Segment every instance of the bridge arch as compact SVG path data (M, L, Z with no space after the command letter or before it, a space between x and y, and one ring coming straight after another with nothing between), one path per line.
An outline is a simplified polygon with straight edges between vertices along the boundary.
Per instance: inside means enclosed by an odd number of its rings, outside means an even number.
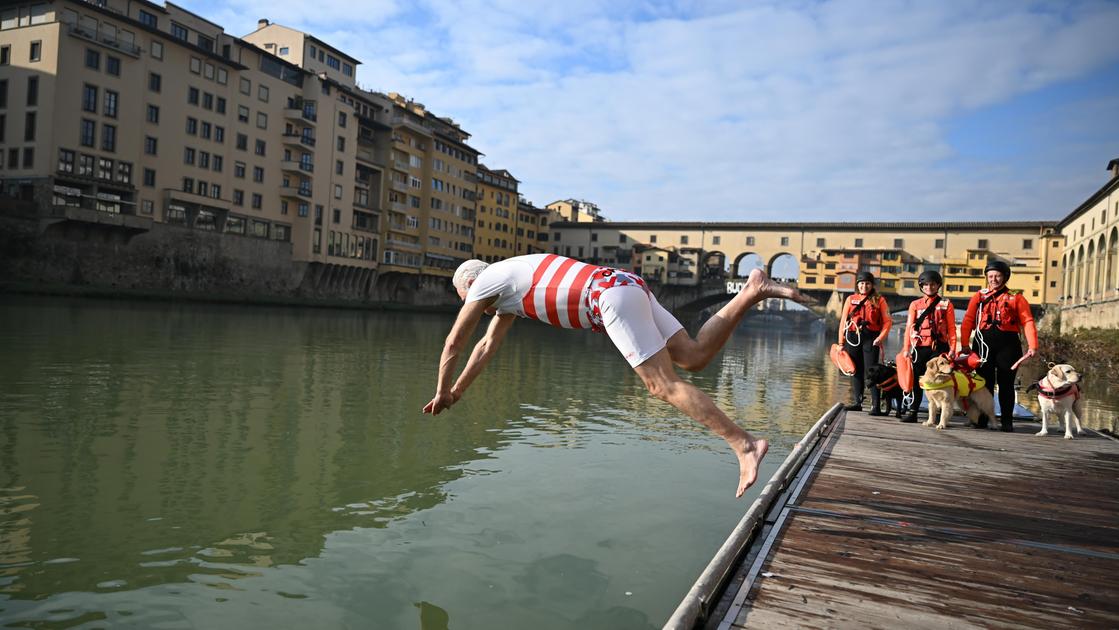
M764 269L768 268L763 259L757 252L748 251L740 254L735 258L733 265L730 269L732 278L746 278L752 269L757 268Z
M799 279L800 271L800 261L794 254L787 252L779 252L771 257L768 262L766 270L768 275L772 278L786 280L795 282Z
M701 279L714 278L722 278L726 277L726 260L727 256L724 252L716 250L707 253L701 262Z
M1112 293L1119 289L1119 274L1116 269L1117 255L1119 255L1119 228L1113 228L1109 238L1109 243L1107 251L1107 259L1105 283L1105 291Z
M1098 267L1098 262L1096 259L1096 249L1094 241L1090 241L1088 247L1086 260L1085 287L1085 297L1088 299L1095 297L1096 288L1095 277L1097 276L1096 271Z

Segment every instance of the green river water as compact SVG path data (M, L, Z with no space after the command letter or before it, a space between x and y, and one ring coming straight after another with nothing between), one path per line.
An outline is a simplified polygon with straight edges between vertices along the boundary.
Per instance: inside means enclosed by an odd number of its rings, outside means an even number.
M833 402L846 399L847 383L827 362L825 333L743 326L709 369L688 377L742 424L773 443L759 482L743 500L734 499L737 466L726 446L668 405L652 400L604 336L519 321L492 364L457 406L435 418L419 413L433 393L437 358L453 315L0 296L0 627L274 628L647 628L660 627L795 442ZM1116 395L1104 393L1092 409L1093 427L1115 421Z

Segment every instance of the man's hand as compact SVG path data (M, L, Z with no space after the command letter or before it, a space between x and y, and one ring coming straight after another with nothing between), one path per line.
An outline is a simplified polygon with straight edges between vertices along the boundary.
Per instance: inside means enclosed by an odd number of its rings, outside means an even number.
M423 408L422 412L437 415L442 411L450 408L457 401L459 397L451 393L445 393L441 394L437 393L433 399Z
M1010 369L1015 370L1023 363L1030 359L1036 355L1036 351L1032 349L1028 349L1021 358L1012 365Z

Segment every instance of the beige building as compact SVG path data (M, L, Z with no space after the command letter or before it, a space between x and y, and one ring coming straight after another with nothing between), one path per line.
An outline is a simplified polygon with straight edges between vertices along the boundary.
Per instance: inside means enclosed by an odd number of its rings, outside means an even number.
M1063 290L1060 294L1062 328L1119 327L1119 228L1119 158L1108 163L1109 179L1104 185L1061 221L1059 227L1065 241L1065 251L1060 257Z
M518 224L515 231L516 243L516 255L547 252L547 245L549 218L550 214L548 210L536 207L522 197L518 198Z
M721 258L732 276L746 257L757 256L772 275L775 262L786 256L799 268L796 282L809 289L852 291L855 272L865 269L882 278L882 292L919 296L915 278L925 269L939 270L945 275L946 293L954 297L969 297L981 283L982 269L990 257L1006 260L1014 271L1010 284L1012 289L1021 290L1033 304L1055 304L1062 284L1058 268L1064 240L1056 231L1055 222L966 223L709 223L687 222L642 223L634 222L563 222L550 225L552 252L609 265L607 251L653 247L682 254L690 248L702 252L695 265L704 270ZM687 275L669 279L666 256L664 271L665 282L683 282Z
M518 210L519 195L517 191L518 181L507 170L491 170L480 163L477 170L477 205L475 257L486 262L495 262L517 255L517 233L520 217Z
M584 200L567 199L551 202L544 207L552 213L552 221L587 222L601 222L605 220L596 204Z
M470 136L455 124L398 95L367 92L355 87L356 59L310 35L261 19L257 30L241 38L224 33L222 27L174 5L135 0L77 1L19 3L0 10L0 45L5 59L0 78L0 181L6 194L34 201L57 221L85 226L114 225L135 234L161 222L231 235L290 243L292 260L327 269L355 282L370 282L375 270L446 275L473 252L476 151L464 143Z

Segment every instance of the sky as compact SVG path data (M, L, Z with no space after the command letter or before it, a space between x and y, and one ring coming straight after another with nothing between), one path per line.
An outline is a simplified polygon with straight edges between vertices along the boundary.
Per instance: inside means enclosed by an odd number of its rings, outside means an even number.
M263 18L311 33L361 61L356 78L362 88L403 94L462 125L488 168L509 170L520 182L521 194L538 206L569 197L597 203L606 219L618 221L955 221L1060 220L1108 181L1107 162L1119 156L1119 2L1110 1L676 0L459 0L313 0L181 0L176 3L221 25L232 35L245 36Z

